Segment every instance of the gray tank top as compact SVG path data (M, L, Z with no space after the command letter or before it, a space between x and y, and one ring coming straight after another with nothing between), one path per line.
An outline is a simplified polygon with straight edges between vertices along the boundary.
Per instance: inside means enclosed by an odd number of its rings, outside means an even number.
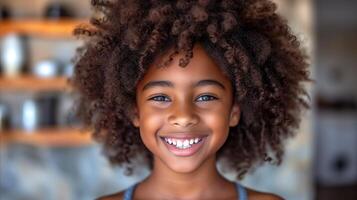
M247 192L245 188L243 186L236 182L236 189L238 193L238 198L239 196L238 200L248 200ZM124 195L124 199L122 200L132 200L132 196L135 188L137 184L137 183L131 186L127 189L125 190Z

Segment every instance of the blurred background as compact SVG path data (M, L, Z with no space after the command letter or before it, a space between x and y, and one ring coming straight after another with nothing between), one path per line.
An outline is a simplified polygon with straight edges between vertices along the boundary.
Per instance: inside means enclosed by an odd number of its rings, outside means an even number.
M87 200L123 189L147 176L149 171L140 170L133 176L126 176L121 168L111 166L101 153L99 145L92 141L89 133L82 130L74 115L72 106L75 98L67 84L67 78L72 75L73 67L71 60L76 48L82 44L71 35L72 29L81 22L86 22L91 14L90 0L0 0L0 200L60 200ZM294 33L297 34L310 58L311 76L317 83L306 85L311 98L312 109L304 113L297 137L287 141L285 159L280 167L265 165L246 177L241 183L258 190L274 192L288 200L336 199L357 200L357 38L357 1L345 0L274 0L279 6L279 13L288 19ZM232 179L234 175L224 171L226 178Z

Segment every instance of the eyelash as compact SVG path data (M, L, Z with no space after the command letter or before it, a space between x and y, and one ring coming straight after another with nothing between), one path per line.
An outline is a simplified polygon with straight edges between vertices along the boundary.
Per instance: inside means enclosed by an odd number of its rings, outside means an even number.
M205 97L209 97L211 99L206 101L208 101L217 100L218 98L211 95L202 95L197 98ZM162 97L167 98L167 96L163 95L157 95L159 96L155 96L149 99L150 100L162 102L164 101L156 100L154 99L157 98Z

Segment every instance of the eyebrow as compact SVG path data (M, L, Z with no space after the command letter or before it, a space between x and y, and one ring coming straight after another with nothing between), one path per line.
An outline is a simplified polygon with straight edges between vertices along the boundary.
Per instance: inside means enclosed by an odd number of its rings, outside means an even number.
M174 84L172 82L163 80L159 80L157 81L151 81L146 84L145 85L142 90L143 91L153 87L158 87L156 86L163 87L169 87L174 88ZM207 79L205 80L201 80L194 85L194 87L203 86L217 86L223 89L224 90L226 90L225 86L223 84L216 80L211 79Z

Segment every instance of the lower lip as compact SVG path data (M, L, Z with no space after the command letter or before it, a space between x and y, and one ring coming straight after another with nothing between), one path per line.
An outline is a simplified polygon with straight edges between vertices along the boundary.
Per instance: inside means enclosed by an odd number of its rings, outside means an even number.
M204 137L199 143L191 145L191 147L185 149L181 149L169 144L163 139L162 140L163 142L170 152L177 156L180 156L185 157L194 155L203 145L206 139L206 137Z

